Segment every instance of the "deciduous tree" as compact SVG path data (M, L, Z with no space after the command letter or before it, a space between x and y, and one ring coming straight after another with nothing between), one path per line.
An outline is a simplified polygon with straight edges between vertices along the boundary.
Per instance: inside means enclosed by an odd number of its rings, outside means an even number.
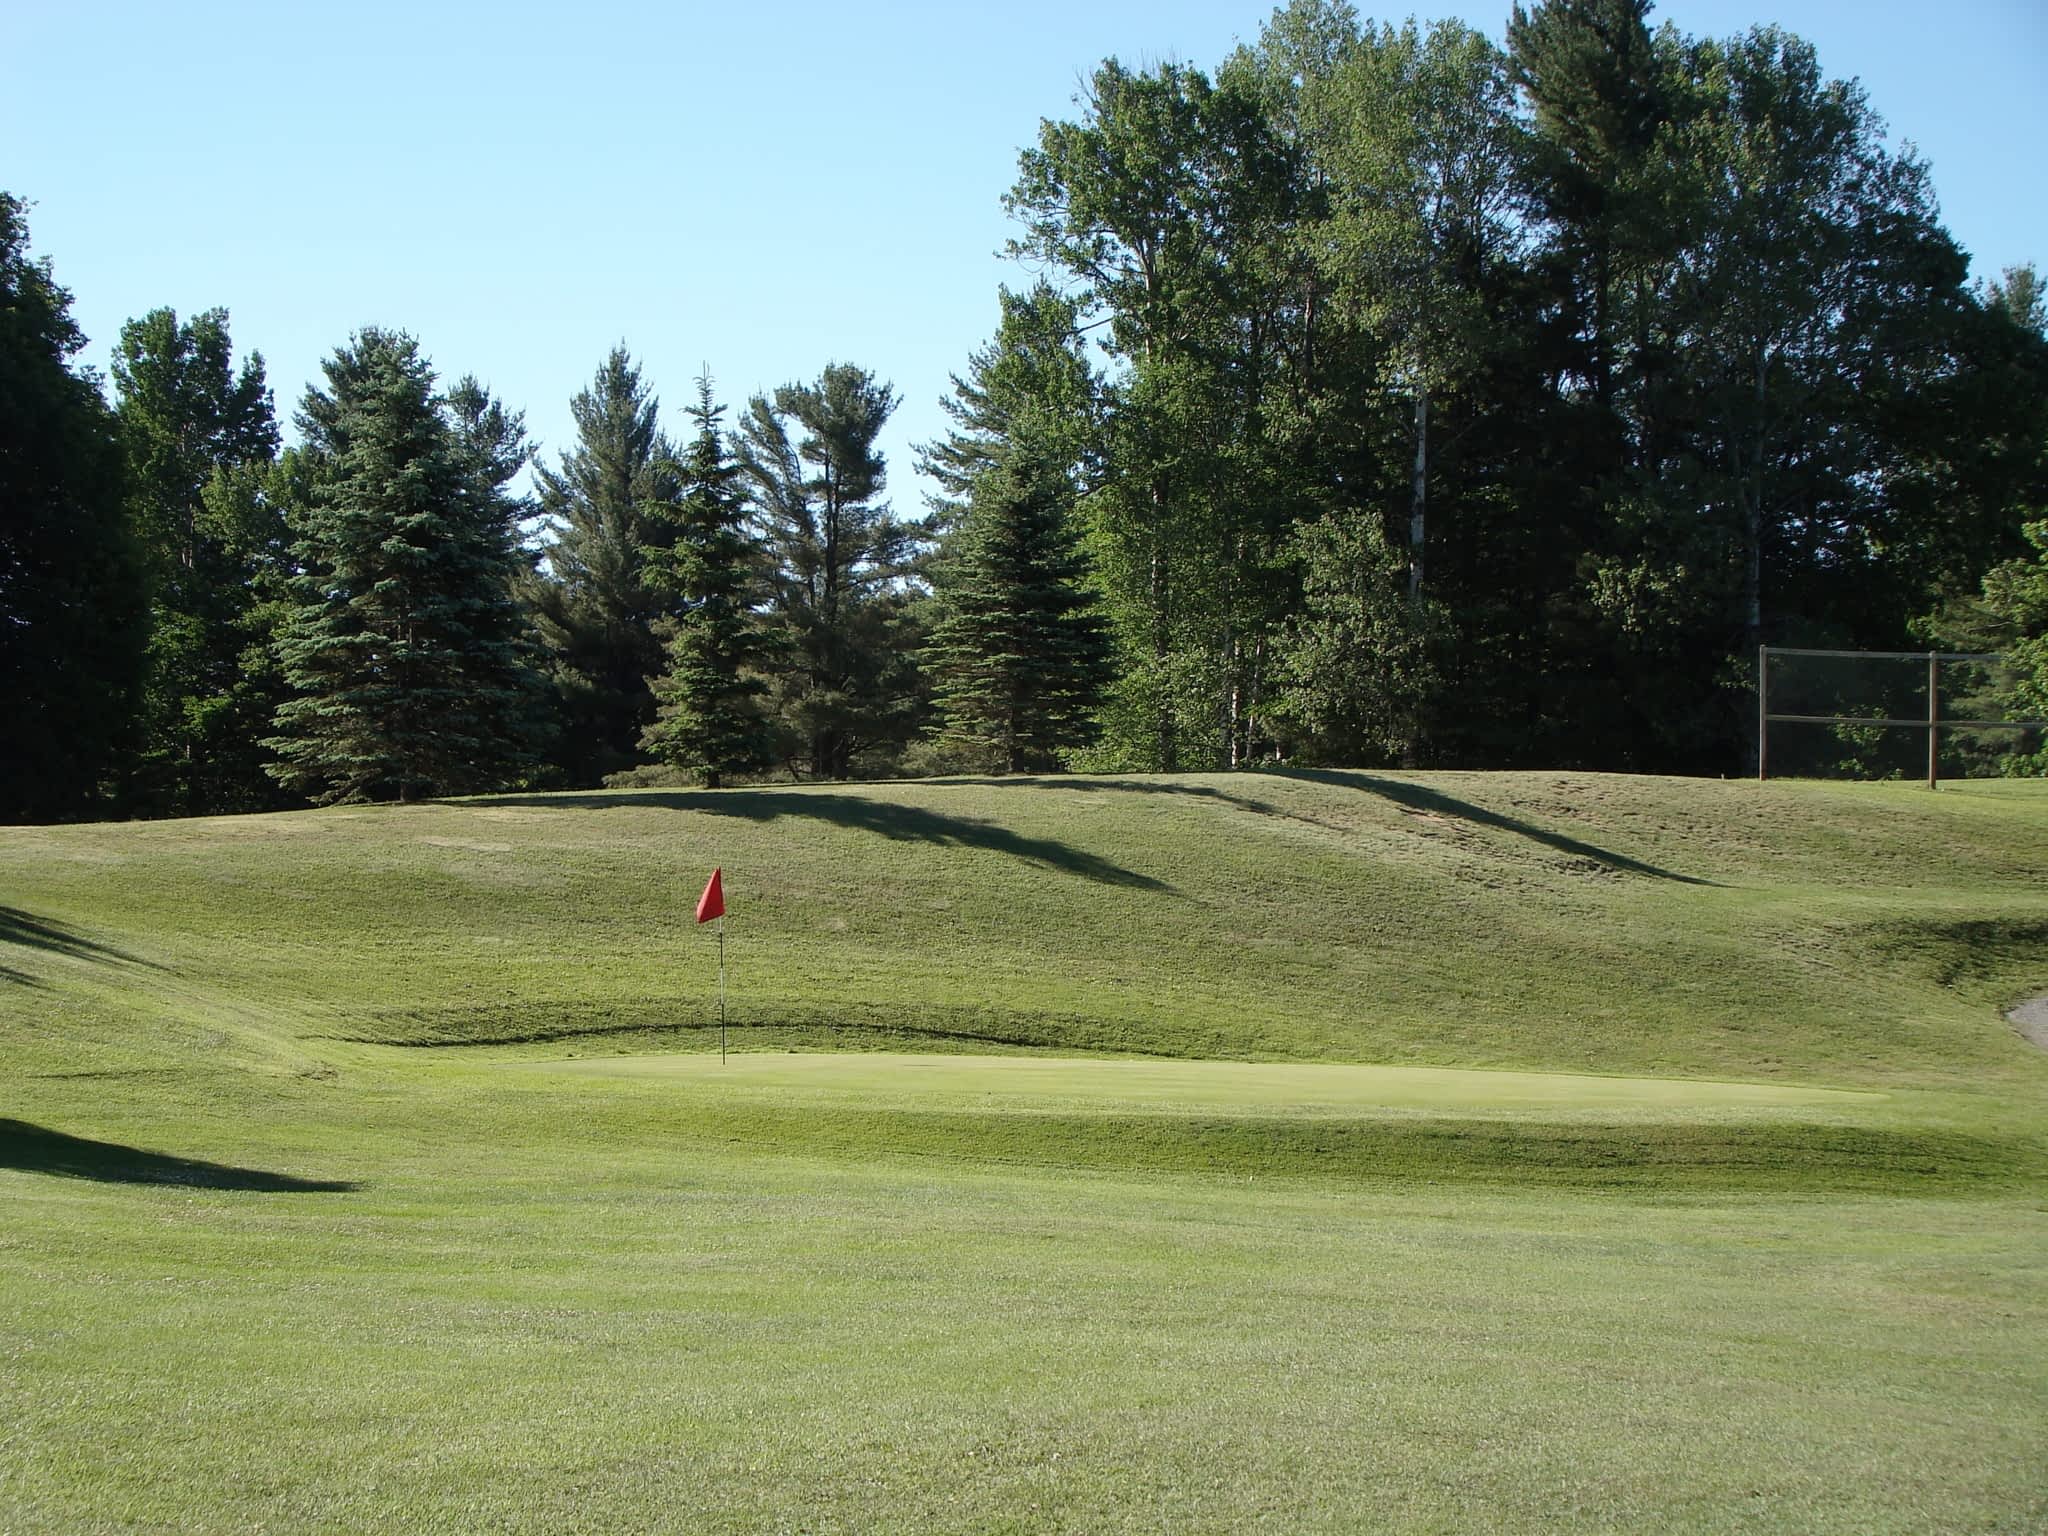
M58 820L109 808L120 750L128 741L142 675L147 612L142 560L131 528L117 428L92 377L67 366L85 342L70 315L70 294L54 281L49 260L31 258L23 203L0 192L0 732L0 821Z
M260 353L234 368L226 310L214 309L182 323L173 310L159 309L123 327L112 368L135 522L145 550L151 586L149 665L140 729L140 765L130 803L140 812L197 814L261 808L276 803L279 788L262 770L261 738L277 701L252 684L245 653L264 638L260 603L279 578L287 538L281 511L263 490L279 442Z

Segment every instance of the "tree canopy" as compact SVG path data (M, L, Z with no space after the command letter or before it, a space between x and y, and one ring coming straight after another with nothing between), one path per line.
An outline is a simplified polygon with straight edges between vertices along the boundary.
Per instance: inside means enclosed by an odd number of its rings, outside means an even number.
M522 415L467 376L446 388L403 331L367 328L334 353L295 417L302 442L282 453L260 353L235 358L225 309L147 312L121 332L108 408L48 262L29 258L22 203L0 193L0 697L13 749L0 757L0 816L163 814L492 788L780 774L833 780L961 767L1181 772L1295 762L1733 773L1753 764L1758 646L1895 650L1930 641L2007 650L2013 708L2041 708L2038 594L2048 479L2048 340L2033 266L1979 282L1941 220L1930 168L1805 41L1774 25L1708 38L1654 23L1650 0L1518 0L1499 43L1460 21L1371 23L1343 0L1291 0L1217 64L1099 62L1066 117L1029 127L1003 200L1025 282L997 293L996 328L951 377L945 434L919 449L926 515L898 515L880 442L899 392L857 362L749 395L731 426L701 383L678 450L650 374L621 341L570 400L574 441L535 464ZM1876 746L1842 733L1835 761L1883 772ZM2038 741L2001 753L2015 772L2048 764Z

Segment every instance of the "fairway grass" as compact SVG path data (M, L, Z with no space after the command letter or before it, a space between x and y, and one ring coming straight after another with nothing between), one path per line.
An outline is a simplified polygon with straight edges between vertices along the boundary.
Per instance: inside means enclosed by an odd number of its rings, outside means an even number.
M1553 775L1321 775L561 796L140 826L0 830L0 1531L2040 1531L2048 1519L2048 1061L2001 1014L2048 983L2048 797L2036 787L1757 786ZM687 910L711 862L727 865L736 1053L719 1062L710 949Z
M136 1126L79 1177L0 1172L6 1195L0 1509L10 1530L1359 1530L2038 1530L2048 1506L2040 1470L2048 1219L2036 1194L1900 1196L1517 1185L1004 1164L949 1148L920 1155L739 1138L677 1103L672 1081L593 1079L461 1065L404 1087L371 1079L351 1099L287 1089L259 1125L215 1119L206 1095L161 1107L132 1085L67 1123ZM137 1157L205 1152L207 1172ZM257 1173L335 1188L247 1188Z

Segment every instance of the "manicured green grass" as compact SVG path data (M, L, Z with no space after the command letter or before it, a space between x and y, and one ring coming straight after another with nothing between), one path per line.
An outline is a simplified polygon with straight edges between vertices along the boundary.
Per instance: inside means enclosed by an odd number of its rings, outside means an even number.
M2048 985L2048 796L2037 786L1765 786L1572 776L1360 775L931 785L522 799L142 826L0 830L0 1530L2015 1530L2048 1525L2048 1058L2011 1032L2001 1006ZM735 1056L719 1064L713 948L687 914L710 863L727 867Z
M1146 1111L1342 1115L1379 1111L1632 1114L1657 1120L1692 1110L1758 1114L1832 1107L1855 1111L1886 1095L1809 1086L1358 1065L1162 1060L760 1053L718 1062L696 1055L614 1056L537 1063L542 1071L658 1079L727 1101L776 1099L804 1105L862 1104L877 1108L1039 1112L1062 1109L1086 1112Z

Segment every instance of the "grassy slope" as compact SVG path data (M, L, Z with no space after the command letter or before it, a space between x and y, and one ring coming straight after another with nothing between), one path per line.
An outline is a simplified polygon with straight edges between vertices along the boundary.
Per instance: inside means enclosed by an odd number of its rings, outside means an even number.
M1022 1047L1722 1076L1816 1075L1859 1083L2038 1081L2038 1065L2000 1022L1995 1006L2048 983L2048 797L2026 787L1908 788L1449 774L1039 781L661 795L622 793L0 834L0 886L9 905L76 937L7 962L34 979L64 978L50 1006L116 1015L131 1005L300 1041L575 1041L599 1050L696 1044L675 1032L710 1022L715 951L688 915L709 864L724 864L731 907L732 1014L750 1042ZM76 1067L77 1031L60 1048Z
M580 796L191 823L0 832L0 1372L0 1529L1052 1529L1573 1528L2038 1529L2048 1518L2041 1358L2048 1357L2048 1058L2015 1040L1998 1008L2048 984L2048 798L2032 785L1920 790L1547 777L1357 775ZM709 862L729 870L737 1043L1041 1051L1031 1061L648 1057L705 1045L713 950L686 915ZM1689 1077L1693 1083L1061 1057L1079 1050Z

